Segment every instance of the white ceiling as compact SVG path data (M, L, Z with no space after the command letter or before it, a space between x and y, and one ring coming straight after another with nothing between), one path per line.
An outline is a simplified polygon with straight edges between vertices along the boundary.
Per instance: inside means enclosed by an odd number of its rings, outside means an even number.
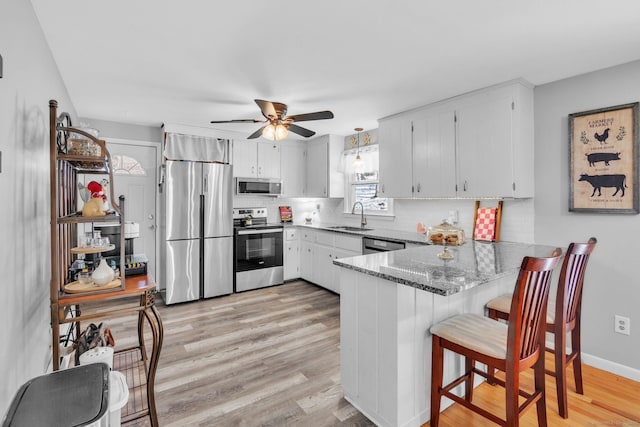
M260 98L289 104L289 115L329 109L336 115L334 120L299 123L319 133L351 134L354 127L376 128L378 118L518 77L537 85L635 60L640 58L640 0L336 0L233 0L224 2L212 0L31 0L75 107L80 117L156 126L164 122L210 127L209 120L262 118L253 98ZM220 128L251 133L260 125L215 125Z

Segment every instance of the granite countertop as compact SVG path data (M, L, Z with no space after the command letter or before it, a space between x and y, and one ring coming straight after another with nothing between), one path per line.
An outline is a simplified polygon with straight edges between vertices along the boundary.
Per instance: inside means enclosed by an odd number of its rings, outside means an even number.
M333 261L335 265L445 296L450 295L517 272L524 256L547 257L552 253L554 247L549 246L508 242L493 243L470 241L460 246L450 246L446 249L454 256L451 260L441 260L437 255L443 251L443 246L429 245L396 251L338 259Z
M293 224L294 226L346 234L365 237L377 238L391 241L428 245L425 235L415 232L410 232L379 228L375 228L367 226L367 231L356 229L349 229L349 230L333 228L334 227L341 227L345 224L319 223L314 223L312 224Z

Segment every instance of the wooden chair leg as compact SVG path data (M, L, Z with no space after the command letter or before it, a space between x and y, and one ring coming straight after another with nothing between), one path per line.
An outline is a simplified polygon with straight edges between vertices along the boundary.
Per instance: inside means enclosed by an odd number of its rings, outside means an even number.
M431 388L430 421L430 427L437 427L439 422L439 418L441 402L440 388L442 387L443 373L443 367L444 351L440 343L440 338L434 335L432 339L432 373Z
M582 375L581 362L581 355L580 332L580 328L578 323L571 333L572 353L575 353L575 357L573 361L574 381L575 379L576 392L579 394L584 394Z
M465 372L467 375L467 379L465 382L465 400L471 402L473 395L473 390L474 374L473 369L475 366L475 361L469 357L465 357Z
M518 402L519 390L519 374L515 372L515 369L510 369L507 365L507 371L511 371L507 373L505 381L505 387L506 403L505 407L506 413L506 426L511 427L515 427L519 426L519 406Z
M562 330L554 332L554 354L555 374L558 408L558 412L562 418L568 418L567 392L566 369L566 362L567 358L566 353L566 335Z
M538 360L534 366L534 372L535 380L534 378L535 389L534 393L541 392L541 397L536 403L538 422L538 427L546 427L547 425L546 403L545 380L545 369L544 352L542 350ZM544 349L543 345L540 349Z
M496 385L496 382L492 380L495 376L495 372L496 370L495 368L491 366L487 366L487 373L488 377L487 379L487 383L491 385ZM495 320L498 320L497 310L489 308L488 311L488 317Z

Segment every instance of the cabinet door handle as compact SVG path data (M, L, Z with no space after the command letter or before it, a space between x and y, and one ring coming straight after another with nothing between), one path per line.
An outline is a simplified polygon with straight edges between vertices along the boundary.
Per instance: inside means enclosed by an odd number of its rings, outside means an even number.
M255 172L255 168L253 165L251 168L251 174L253 175Z
M417 186L417 191L418 193L421 192L421 186L419 182Z
M261 176L262 174L262 168L260 165L258 168L258 175Z
M206 176L204 178L204 193L207 193L208 191L208 180Z
M465 179L463 186L463 191L467 191L467 182Z

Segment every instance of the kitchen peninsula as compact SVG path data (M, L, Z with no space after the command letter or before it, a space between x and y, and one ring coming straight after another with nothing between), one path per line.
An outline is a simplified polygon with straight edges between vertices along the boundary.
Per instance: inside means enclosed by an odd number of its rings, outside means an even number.
M428 330L432 325L459 313L484 313L484 303L497 296L512 291L523 256L549 256L554 248L550 246L506 242L490 243L472 241L460 246L447 247L452 259L444 260L437 256L443 252L443 246L426 246L397 251L333 260L338 267L341 291L340 306L341 338L341 380L345 398L379 426L419 426L429 420L431 368L431 336ZM452 354L445 354L445 381L454 377L462 367L462 360L454 360ZM446 398L442 405L448 406Z

